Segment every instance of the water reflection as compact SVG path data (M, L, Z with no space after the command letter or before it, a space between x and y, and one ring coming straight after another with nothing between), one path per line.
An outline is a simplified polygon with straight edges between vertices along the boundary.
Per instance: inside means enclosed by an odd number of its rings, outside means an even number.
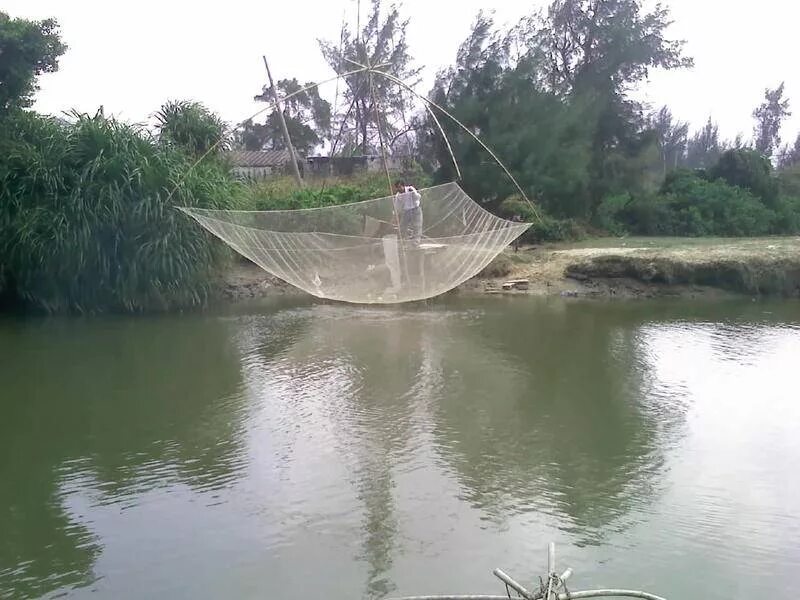
M442 451L454 465L468 491L469 500L500 521L518 512L544 511L557 516L562 527L577 534L580 543L596 541L609 532L609 525L626 515L632 504L649 502L654 491L653 479L662 463L654 418L641 403L649 385L647 365L639 359L636 332L597 321L591 311L577 305L537 305L535 315L528 306L512 305L504 312L487 314L445 350L448 391L437 407L438 439ZM464 338L476 340L474 344L463 344Z
M243 339L242 354L248 357L250 383L262 397L272 388L265 421L285 420L300 424L306 434L334 448L362 507L362 550L356 555L368 563L366 595L380 598L393 589L387 578L398 550L397 477L405 472L433 469L439 462L462 483L458 494L489 518L501 522L519 513L549 513L580 543L593 543L606 536L634 505L650 503L657 486L652 482L662 466L659 438L664 436L664 406L651 415L642 400L649 384L647 366L639 360L636 333L594 322L592 314L566 306L536 307L535 319L522 304L512 311L486 312L479 310L360 310L326 307L283 318L304 323L303 334L278 355L261 353L258 339L269 339L271 324L254 320ZM300 433L285 440L290 455ZM679 412L669 418L680 421Z
M281 321L306 324L304 333L278 355L261 351L260 340L269 338L272 325L269 321L252 320L240 338L254 395L262 399L265 415L257 420L270 423L270 439L280 436L285 451L281 458L288 470L296 454L302 454L303 436L311 436L317 444L335 451L341 461L343 472L338 484L349 483L361 508L362 545L355 557L367 563L366 595L370 597L383 597L394 589L386 577L391 567L397 531L393 475L403 467L409 447L415 443L415 413L421 399L417 393L421 382L430 383L423 375L432 349L432 327L446 315L320 307L310 313L302 310L280 316ZM302 424L293 430L280 424L285 422ZM300 467L292 471L295 481ZM264 446L262 435L257 442Z
M481 302L449 300L420 307L379 309L315 305L216 316L0 323L0 373L10 400L0 424L0 478L0 550L0 597L35 597L55 590L77 597L382 597L395 593L497 591L487 574L497 565L528 575L544 542L555 538L585 581L640 586L676 597L697 595L696 578L675 576L701 568L718 580L734 579L749 539L758 554L743 570L783 582L800 558L796 484L787 474L800 452L790 424L800 416L789 391L768 389L771 379L786 383L799 337L786 333L798 319L795 306L648 303L618 304L511 301L496 298ZM772 414L746 401L749 396L769 399ZM703 597L724 598L707 585Z
M0 422L0 480L9 484L0 485L0 597L36 597L60 587L89 584L95 577L91 569L102 548L102 541L91 532L91 515L72 513L68 505L71 493L91 489L94 504L135 502L136 495L180 481L198 490L221 489L230 483L243 466L235 400L240 381L238 358L230 346L223 322L207 322L201 327L190 321L100 319L96 320L48 320L1 324L0 375L4 389L4 417Z

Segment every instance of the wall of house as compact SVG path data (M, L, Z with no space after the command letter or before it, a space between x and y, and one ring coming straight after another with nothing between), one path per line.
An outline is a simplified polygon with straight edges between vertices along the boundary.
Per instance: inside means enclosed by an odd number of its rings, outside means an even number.
M262 180L268 178L280 171L274 167L245 167L237 166L232 169L235 176L241 179Z

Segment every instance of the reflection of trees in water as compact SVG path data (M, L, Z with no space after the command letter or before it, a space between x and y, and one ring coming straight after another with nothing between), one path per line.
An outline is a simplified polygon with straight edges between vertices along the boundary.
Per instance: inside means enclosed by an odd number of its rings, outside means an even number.
M398 531L394 493L394 471L410 450L408 446L419 404L416 394L431 378L424 375L430 367L431 338L440 314L399 312L392 310L351 309L342 307L319 307L314 311L313 324L281 357L282 365L290 365L292 379L281 386L281 396L307 399L325 413L325 417L335 429L336 449L345 460L350 482L364 508L362 528L363 542L360 558L368 564L366 595L371 598L384 597L394 589L386 576L391 567ZM310 387L312 394L321 398L319 404L308 396Z
M571 528L587 542L603 535L606 529L628 513L633 504L647 502L652 494L653 477L661 466L660 445L656 435L660 428L642 402L650 385L647 365L642 363L635 334L636 324L626 319L606 318L605 308L559 303L509 303L505 312L490 312L472 328L475 344L453 343L442 351L448 388L435 417L439 426L441 451L452 463L467 492L470 501L500 519L512 512L542 510L569 518ZM483 348L495 348L492 354L476 348L478 339Z
M365 507L363 558L369 562L367 593L368 598L383 598L395 589L387 577L395 548L398 527L393 489L394 485L393 472L414 449L408 446L414 437L414 424L425 398L424 386L431 385L432 371L436 371L435 337L444 327L436 322L443 316L429 313L403 313L365 322L357 327L347 327L343 335L337 337L341 351L347 350L354 363L360 365L359 392L352 397L353 422L344 426L357 427L367 444L360 447L357 467L352 480Z
M73 586L88 583L92 567L102 548L87 528L73 521L65 512L60 503L55 467L44 463L41 458L34 459L16 455L5 455L7 460L19 461L15 466L3 465L0 472L3 483L0 487L0 598L34 598L62 586Z
M315 392L327 398L327 416L335 426L340 453L350 463L351 481L364 506L363 555L369 565L368 596L381 597L391 591L387 578L398 533L393 475L413 451L408 441L419 441L419 427L432 432L436 450L464 486L467 500L492 518L502 519L515 512L544 511L566 520L584 542L595 540L629 512L633 504L647 502L652 495L653 478L661 465L658 437L664 429L654 421L643 398L651 385L636 334L636 319L610 317L561 303L552 306L518 303L502 311L488 310L476 319L470 312L419 311L398 312L326 308L316 310L313 325L280 357L299 377L287 395L303 394L309 372L322 387Z
M63 586L83 585L91 581L91 568L103 545L83 525L75 521L64 504L71 487L83 491L89 484L97 486L100 502L118 502L134 494L178 480L199 489L219 489L234 479L240 464L236 396L240 383L238 357L228 344L228 332L220 320L174 319L104 319L7 323L1 332L0 378L4 386L4 416L0 423L0 514L0 596L35 597Z

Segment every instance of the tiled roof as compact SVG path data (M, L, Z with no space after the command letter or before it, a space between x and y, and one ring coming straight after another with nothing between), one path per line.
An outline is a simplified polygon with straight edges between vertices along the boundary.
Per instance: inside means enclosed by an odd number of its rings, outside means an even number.
M290 155L287 150L267 150L265 151L232 151L227 154L228 158L234 166L241 167L264 167L283 166L289 163Z

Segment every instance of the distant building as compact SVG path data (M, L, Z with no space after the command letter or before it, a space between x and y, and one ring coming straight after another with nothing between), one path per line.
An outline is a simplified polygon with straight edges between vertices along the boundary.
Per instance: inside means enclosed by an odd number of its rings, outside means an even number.
M346 176L366 172L380 172L384 171L383 160L380 155L368 155L364 156L336 156L332 157L326 156L315 156L306 158L306 173L312 176ZM390 172L399 172L413 168L413 158L405 156L388 156L386 160L387 166Z
M232 166L233 172L239 177L245 179L261 180L271 176L290 172L291 167L289 150L244 151L231 151L226 155ZM302 158L300 164L302 169Z
M226 154L234 173L242 179L260 180L278 175L291 174L290 155L288 151L283 150L245 151L231 151ZM368 155L364 156L314 156L306 158L298 157L298 165L302 175L311 177L346 176L368 172L383 172L383 158L379 155ZM390 172L403 172L413 168L414 162L413 157L403 156L387 156L387 166Z

